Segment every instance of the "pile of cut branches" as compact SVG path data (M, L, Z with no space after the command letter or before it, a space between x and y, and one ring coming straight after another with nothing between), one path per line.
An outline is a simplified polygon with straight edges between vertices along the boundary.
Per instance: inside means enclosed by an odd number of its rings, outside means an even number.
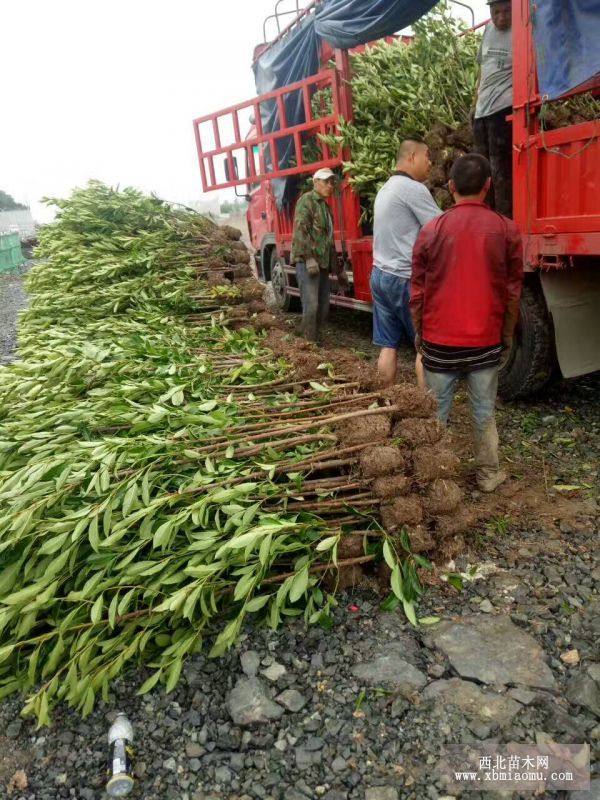
M600 98L590 90L572 97L543 104L541 112L541 121L543 129L548 130L558 129L567 126L600 119Z
M418 552L431 550L436 539L460 529L449 521L461 498L451 478L457 460L438 444L443 434L430 419L431 401L408 385L381 392L364 366L340 352L336 370L309 347L296 346L281 330L263 332L281 323L261 306L261 288L249 277L248 253L237 232L130 190L120 192L94 182L58 205L58 218L42 232L37 264L27 278L31 304L20 320L19 361L0 371L0 699L16 691L29 694L24 711L48 724L51 705L63 700L87 714L128 664L147 664L152 672L139 691L164 683L169 692L177 684L185 658L209 641L213 657L231 647L248 617L277 627L286 617L304 615L307 622L329 625L336 587L355 584L365 564L383 563L396 600L415 624L415 603L421 590L416 570L429 564Z
M475 95L478 67L476 58L480 40L479 34L460 35L466 28L450 14L447 3L440 3L432 12L414 24L414 40L408 46L401 42L381 42L352 57L352 85L354 120L341 125L340 136L323 137L333 149L342 144L350 148L351 160L344 164L344 169L361 201L367 218L371 217L373 198L394 169L398 145L406 137L417 135L426 138L431 147L434 166L430 182L431 189L444 190L449 166L456 157L472 147L472 139L469 121ZM448 204L448 198L439 191L437 198L442 205Z

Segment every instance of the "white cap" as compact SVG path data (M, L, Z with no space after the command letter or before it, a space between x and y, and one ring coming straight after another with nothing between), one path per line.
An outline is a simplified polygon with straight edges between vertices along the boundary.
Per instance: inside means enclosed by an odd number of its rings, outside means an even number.
M327 180L333 177L335 177L335 173L329 168L321 168L315 172L313 176L313 180Z

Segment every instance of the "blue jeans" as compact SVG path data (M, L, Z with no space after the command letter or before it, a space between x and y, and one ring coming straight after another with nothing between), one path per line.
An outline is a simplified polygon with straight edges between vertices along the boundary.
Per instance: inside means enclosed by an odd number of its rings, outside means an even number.
M330 305L330 280L328 270L319 269L319 274L313 276L309 274L304 262L296 262L296 275L298 286L300 290L302 309L302 333L309 340L316 341L322 324L327 319Z
M499 368L496 366L491 368L465 373L473 420L476 430L483 431L489 425L490 419L494 419L498 382L498 376ZM435 372L425 369L425 375L427 386L436 397L438 404L438 418L443 424L447 423L452 405L456 387L461 376L460 372Z
M385 272L374 265L371 273L370 284L373 303L373 344L380 347L398 348L403 339L413 346L415 333L409 307L410 297L410 279Z

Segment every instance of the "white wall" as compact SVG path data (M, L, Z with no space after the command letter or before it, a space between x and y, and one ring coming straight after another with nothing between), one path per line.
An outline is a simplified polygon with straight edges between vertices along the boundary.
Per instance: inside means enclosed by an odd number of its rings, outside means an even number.
M35 235L36 231L35 223L29 210L15 210L11 211L0 211L0 233L18 231L21 239L29 238Z

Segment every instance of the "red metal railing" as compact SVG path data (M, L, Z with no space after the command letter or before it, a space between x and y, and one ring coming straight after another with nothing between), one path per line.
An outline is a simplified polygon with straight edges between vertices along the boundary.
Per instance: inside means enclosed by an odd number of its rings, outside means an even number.
M513 136L514 217L524 236L528 263L536 265L548 257L600 254L600 120L568 125L551 131L544 131L541 114L544 99L540 96L537 73L535 47L531 33L529 0L518 0L512 15L522 22L514 27L513 38L514 64L514 87ZM600 91L599 79L594 79L565 95L572 96L590 90Z
M336 70L329 69L303 80L194 120L194 129L203 189L207 191L261 182L266 179L280 178L314 171L322 167L335 167L341 165L341 154L332 154L326 144L320 142L322 158L315 162L305 163L303 156L303 138L330 133L339 123L341 110L339 106L339 76ZM301 92L306 122L288 127L286 111L286 97ZM311 101L314 91L331 88L332 112L317 118L313 116ZM263 131L262 104L277 108L277 130L269 132ZM251 111L254 117L254 132L243 138L240 128L240 114L244 111ZM224 155L224 178L217 177L217 166L214 159ZM222 145L225 127L233 131L233 142ZM235 152L244 154L242 173L235 159ZM288 144L292 143L294 165L289 165L290 155ZM206 125L213 140L207 144ZM279 151L278 142L285 146L285 153ZM287 158L288 164L282 164L282 158Z

